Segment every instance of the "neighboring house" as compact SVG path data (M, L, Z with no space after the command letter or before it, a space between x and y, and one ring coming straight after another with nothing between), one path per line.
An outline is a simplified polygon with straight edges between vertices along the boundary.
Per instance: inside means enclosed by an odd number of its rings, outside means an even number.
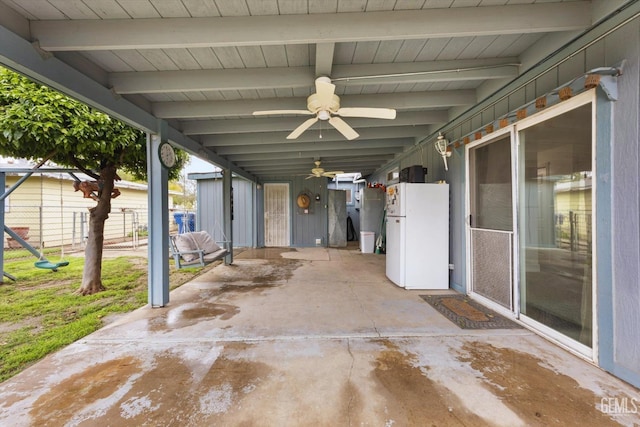
M28 242L38 250L42 243L47 247L59 246L63 243L77 249L83 247L88 231L89 209L97 204L93 199L83 197L82 191L75 191L73 186L74 178L66 172L44 172L40 171L30 176L5 199L5 224L13 229L28 227ZM135 231L147 231L147 216L148 196L146 184L126 181L116 181L116 188L120 191L120 195L112 200L111 212L105 224L105 242L131 242ZM33 167L32 163L21 160L12 160L9 162L0 162L0 171L4 171L6 178L6 189L11 188L25 173L12 173L11 169L28 169ZM5 247L19 247L5 232ZM93 181L93 179L81 173L73 173L81 181ZM173 207L171 196L169 207Z

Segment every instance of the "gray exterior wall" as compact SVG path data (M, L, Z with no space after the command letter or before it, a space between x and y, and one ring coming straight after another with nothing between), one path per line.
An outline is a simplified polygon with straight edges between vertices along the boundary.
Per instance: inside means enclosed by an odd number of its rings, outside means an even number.
M640 202L640 20L637 16L638 3L618 14L605 25L578 38L559 51L524 72L520 78L494 93L469 111L463 112L442 128L449 141L457 141L528 103L594 68L619 65L621 60L626 60L623 75L618 78L619 100L610 103L599 88L597 169L599 183L597 201L597 240L598 307L597 318L599 341L598 350L600 367L637 386L640 386ZM369 181L386 183L386 173L395 167L401 168L415 164L421 164L429 168L427 182L445 178L451 185L451 244L450 261L455 267L451 275L451 287L466 293L465 183L464 144L454 150L449 161L449 170L446 174L439 166L441 161L432 146L438 133L434 132L417 148L369 177ZM615 2L601 3L602 7L615 6ZM626 18L634 18L623 24Z
M305 176L284 177L274 176L262 180L263 183L289 183L290 187L291 215L291 247L309 247L316 246L315 241L318 237L323 240L321 246L327 246L327 186L328 180L324 178L305 179ZM258 228L258 246L264 246L264 193L262 188L258 191L256 211L256 220ZM320 195L320 202L312 198L309 214L299 209L296 203L297 196L302 192Z
M218 241L224 240L223 231L223 195L222 178L216 177L214 179L215 174L193 174L189 176L196 179L197 183L196 229L206 231ZM253 202L253 183L239 178L234 178L232 183L234 204L233 237L234 247L255 247L253 217L254 213Z
M602 313L608 317L606 323L612 323L612 330L603 330L601 334L612 333L613 343L612 354L602 354L601 358L602 366L640 387L640 186L640 28L640 17L609 36L601 47L603 60L607 63L615 63L623 59L627 61L623 76L619 80L620 99L613 104L613 137L611 141L611 154L612 216L611 220L612 232L612 272L613 286L611 290L612 304L612 313Z

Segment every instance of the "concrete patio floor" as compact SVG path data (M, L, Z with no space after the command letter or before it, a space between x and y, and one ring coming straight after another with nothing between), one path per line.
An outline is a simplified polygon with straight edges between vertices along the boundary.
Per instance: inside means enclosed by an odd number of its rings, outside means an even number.
M613 402L627 402L628 413L639 403L640 391L525 329L461 330L419 297L428 291L406 291L386 280L382 255L364 254L351 248L255 249L242 252L231 266L220 265L171 293L171 302L166 308L142 308L50 356L0 386L0 425L25 426L349 426L483 426L555 425L571 426L639 425L639 414L611 414Z

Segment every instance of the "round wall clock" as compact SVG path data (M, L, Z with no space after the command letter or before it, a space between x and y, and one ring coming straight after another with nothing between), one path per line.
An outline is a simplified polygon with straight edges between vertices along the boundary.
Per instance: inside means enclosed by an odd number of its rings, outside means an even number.
M159 148L159 157L161 162L164 167L168 168L172 168L176 163L176 156L174 148L167 142L163 142Z

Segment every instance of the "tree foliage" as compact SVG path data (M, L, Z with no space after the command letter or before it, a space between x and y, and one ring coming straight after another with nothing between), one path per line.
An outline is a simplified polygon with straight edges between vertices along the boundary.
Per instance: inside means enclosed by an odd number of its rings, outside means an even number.
M91 183L77 183L76 189L89 189L84 196L93 198L98 203L90 209L89 233L85 250L85 259L82 284L78 292L83 295L95 293L105 289L101 280L102 262L102 253L104 242L104 224L111 212L111 199L120 193L114 190L115 181L119 179L117 171L124 171L139 179L146 179L147 167L145 133L71 98L9 70L0 68L0 154L39 161L50 160L59 165L81 170L96 181ZM185 152L177 150L177 164L169 172L169 179L176 179L188 158Z
M48 157L58 165L81 169L97 173L104 167L108 165L127 172L137 179L145 180L147 171L146 152L146 137L145 133L54 90L30 80L12 71L0 67L0 154L16 157L38 160ZM189 156L178 149L178 164L169 171L169 179L177 179L182 168Z

